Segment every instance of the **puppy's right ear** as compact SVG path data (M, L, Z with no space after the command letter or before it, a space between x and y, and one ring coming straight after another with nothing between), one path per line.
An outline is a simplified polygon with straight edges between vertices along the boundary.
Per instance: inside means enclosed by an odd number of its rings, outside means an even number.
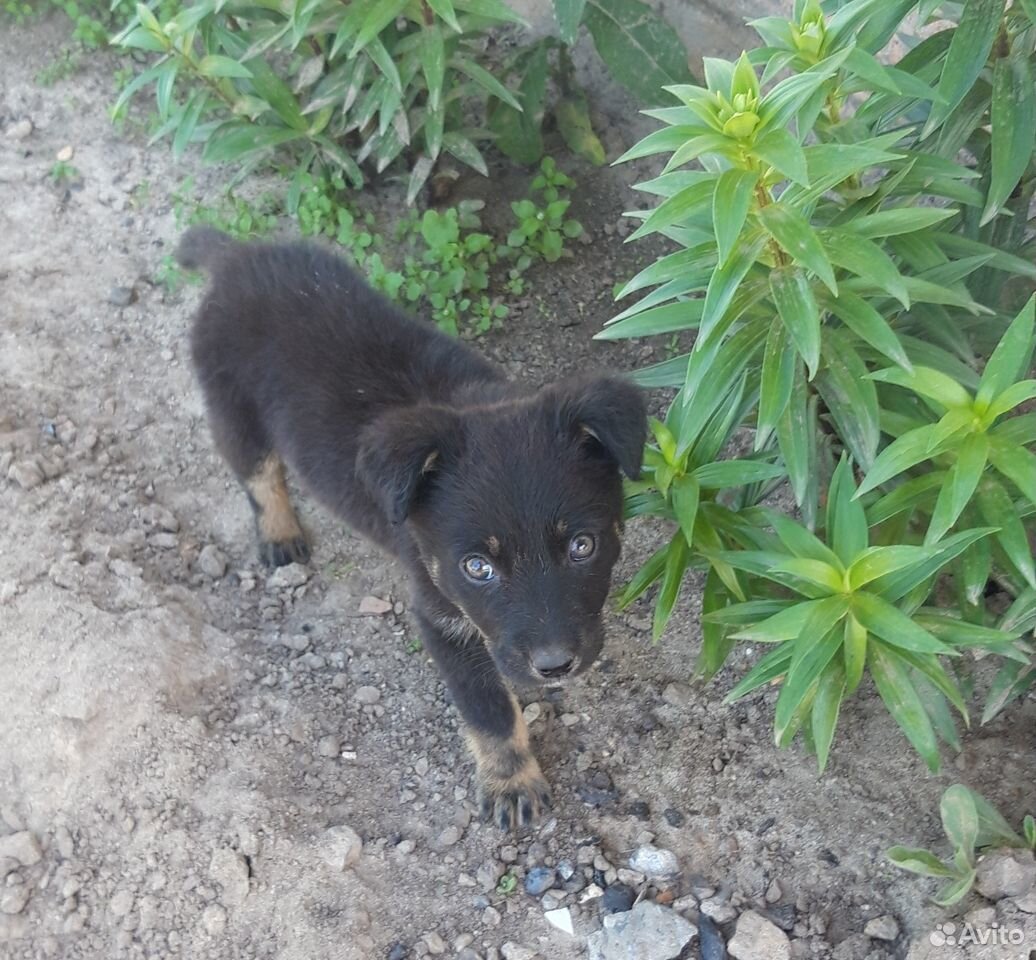
M357 458L357 474L394 526L402 523L438 472L458 458L463 442L461 417L447 408L436 406L421 406L394 410L379 417L361 432Z

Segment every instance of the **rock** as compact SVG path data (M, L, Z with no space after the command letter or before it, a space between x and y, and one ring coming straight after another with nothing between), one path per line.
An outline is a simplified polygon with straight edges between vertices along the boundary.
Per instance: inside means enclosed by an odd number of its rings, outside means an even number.
M499 859L504 863L514 863L517 861L519 852L517 846L509 844L501 847L499 851Z
M34 835L27 830L0 837L0 858L9 857L15 860L23 866L31 866L39 862L42 857L42 851L38 842Z
M134 895L131 890L123 888L118 890L111 898L109 902L109 911L116 917L122 918L128 915L133 908L134 900Z
M533 960L537 955L536 951L527 947L508 941L501 946L501 954L505 960Z
M226 572L227 560L222 551L215 544L208 544L201 551L198 557L197 564L202 573L211 578L216 579L222 578Z
M334 758L339 756L341 751L341 740L338 736L332 735L328 735L321 738L318 742L317 749L318 755L327 758Z
M602 807L614 802L618 799L618 792L614 787L611 777L604 771L597 771L592 775L588 784L578 785L577 793L584 804L593 807Z
M126 307L134 303L137 299L137 292L133 287L119 286L110 288L107 298L108 303L117 307L122 308Z
M523 711L523 717L527 725L531 725L541 716L542 710L540 703L534 701L528 704Z
M215 850L210 861L209 876L223 888L223 902L232 907L238 906L244 902L250 891L248 867L243 857L236 851L226 847Z
M868 937L861 933L854 933L842 940L835 948L832 954L833 960L866 960L872 951L873 945Z
M572 922L571 914L568 908L561 908L545 911L544 916L548 923L570 936L574 936L574 930Z
M363 597L359 605L359 613L362 615L372 615L379 616L384 615L392 611L393 607L392 603L373 595L368 595Z
M324 848L322 854L325 860L333 869L344 870L356 863L359 859L363 848L363 842L359 835L350 827L345 825L330 827L325 833L324 840Z
M39 463L34 460L22 460L12 464L7 472L8 479L17 484L24 490L30 490L42 484L45 479L45 474Z
M358 688L354 694L354 698L360 703L366 705L372 705L378 702L381 697L381 693L379 689L372 686L366 685Z
M638 800L627 803L626 810L628 815L632 816L639 820L644 821L649 820L651 815L650 808L647 802Z
M663 689L662 697L665 702L671 705L679 707L685 707L690 703L693 697L693 690L687 683L674 682L669 684Z
M674 960L681 955L684 948L697 933L697 928L684 918L670 909L649 901L641 901L630 911L612 914L604 918L602 930L590 936L587 945L590 960Z
M714 922L707 916L702 915L698 922L699 934L700 960L727 960L728 955L722 935Z
M666 849L658 848L650 844L645 844L637 849L629 859L630 867L652 880L672 878L680 873L679 861L674 853Z
M636 893L632 888L622 883L614 883L606 888L602 897L599 907L602 915L609 915L624 912L631 910L636 899Z
M464 947L457 954L457 960L482 960L481 954L469 947Z
M405 944L397 942L391 946L386 955L386 960L405 960L409 952L407 947Z
M524 885L525 892L531 896L538 897L555 886L557 878L555 869L546 867L535 867L526 874Z
M441 851L453 846L461 839L463 832L458 826L454 825L445 829L432 841L430 845L433 850Z
M737 911L732 907L725 896L720 895L707 898L700 902L700 912L714 920L718 924L722 924L734 919L737 915Z
M56 155L56 159L60 162L66 163L74 157L74 148L70 145L66 145L57 151Z
M432 931L423 935L422 939L427 947L429 952L434 955L440 955L446 952L447 946L441 935L434 931Z
M30 136L34 128L31 120L26 117L9 125L5 130L5 137L10 140L15 141L23 140Z
M882 915L867 922L864 929L865 935L873 939L888 941L895 941L899 935L900 929L897 920L890 915Z
M730 955L738 960L790 960L790 945L787 935L774 924L753 911L747 911L738 918L735 934L727 945Z
M669 825L675 828L682 827L686 821L685 814L674 808L667 808L663 813L664 818Z
M282 589L292 589L304 585L310 579L311 571L301 564L291 563L277 568L271 572L266 581L266 587L271 590Z
M206 906L202 913L202 924L207 933L213 937L219 937L223 935L225 931L227 922L227 913L223 906L214 903Z
M29 899L30 891L29 885L24 883L4 888L0 896L0 912L9 915L19 914L25 907Z
M769 904L775 904L779 902L783 895L783 891L778 880L774 879L767 888L764 899Z
M1006 897L1023 897L1036 885L1036 864L1032 851L1026 850L1005 850L985 854L977 863L977 891L988 899L996 901Z

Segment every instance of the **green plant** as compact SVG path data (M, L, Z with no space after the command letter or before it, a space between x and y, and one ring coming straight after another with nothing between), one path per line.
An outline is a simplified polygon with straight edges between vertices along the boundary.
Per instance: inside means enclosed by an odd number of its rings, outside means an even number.
M712 677L739 639L778 644L731 694L779 682L775 739L785 745L800 728L825 764L839 707L868 671L897 722L933 769L940 762L935 738L958 742L946 701L968 718L961 685L936 658L990 646L1005 662L986 700L985 720L1033 681L1031 632L1036 613L1031 552L1036 478L1036 414L1015 410L1036 394L1028 374L1033 346L1033 304L1026 304L1036 273L1026 256L1036 127L1029 119L1036 26L1036 9L983 0L965 2L959 23L918 44L894 67L875 58L916 1L858 0L843 4L798 0L791 18L770 17L753 23L765 43L733 63L705 58L705 85L669 85L679 105L646 111L664 124L621 158L669 155L661 175L639 186L657 205L629 214L643 221L630 239L661 233L678 247L630 279L618 296L641 295L597 336L614 340L696 330L693 350L638 373L640 382L678 391L645 456L646 480L630 489L629 513L664 516L679 526L669 543L648 560L620 599L627 605L658 581L653 633L664 630L688 568L705 570L700 674ZM937 613L923 606L946 571L953 574L958 609ZM760 506L784 480L800 513L802 525ZM712 463L742 428L750 431L752 453L736 461ZM989 582L1014 600L1002 617L985 606ZM1018 125L1010 124L1009 104L1019 104Z
M514 892L517 888L518 881L516 876L512 872L507 872L500 877L495 891L500 895L507 896Z
M485 174L487 166L476 144L485 132L469 123L469 113L489 94L516 105L518 101L478 62L480 38L489 26L520 19L498 0L365 0L344 7L336 0L321 0L287 7L201 0L163 21L145 4L137 3L135 15L114 40L120 46L158 54L156 61L125 87L114 109L117 115L143 86L154 86L159 119L155 137L171 136L174 153L181 154L192 141L203 141L206 160L241 164L246 171L264 160L274 148L291 148L298 166L309 171L317 162L340 171L352 186L364 184L363 164L383 171L405 154L409 171L407 194L412 203L443 152Z
M268 194L253 203L228 191L215 206L189 199L189 194L193 187L192 179L188 179L173 196L174 211L178 227L203 223L217 228L239 240L246 240L266 235L277 227L279 202Z
M553 158L545 157L541 163L540 173L531 183L531 193L540 192L544 206L540 207L532 197L511 203L511 209L518 223L507 237L507 246L521 257L540 258L553 263L562 256L565 238L573 239L581 235L584 229L579 222L565 217L572 201L562 194L574 186L574 182L557 168Z
M1022 829L1024 836L1019 836L996 809L981 795L960 784L955 784L946 790L941 799L940 810L944 831L953 849L952 859L944 862L927 850L896 846L887 851L887 857L897 866L918 874L944 879L948 882L933 899L936 904L947 907L959 902L970 890L976 880L976 852L999 847L1036 849L1036 821L1031 814L1024 817Z
M65 161L58 160L50 168L49 175L53 183L58 186L62 186L79 178L80 174L79 170L73 165Z

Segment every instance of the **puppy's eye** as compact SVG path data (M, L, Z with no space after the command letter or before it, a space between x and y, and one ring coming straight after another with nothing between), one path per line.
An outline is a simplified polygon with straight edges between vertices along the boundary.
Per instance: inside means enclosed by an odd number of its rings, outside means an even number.
M570 540L569 551L569 556L574 561L580 561L588 559L594 553L596 545L595 540L590 534L579 534Z
M495 571L493 566L486 558L476 555L472 555L467 557L463 560L461 565L464 573L471 580L477 583L484 583L492 580L495 576Z

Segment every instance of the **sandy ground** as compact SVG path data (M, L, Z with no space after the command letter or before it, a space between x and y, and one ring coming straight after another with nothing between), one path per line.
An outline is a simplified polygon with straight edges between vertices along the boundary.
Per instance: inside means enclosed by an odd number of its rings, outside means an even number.
M0 138L0 837L29 831L29 855L0 861L0 957L367 958L467 952L466 957L578 957L601 920L589 885L613 881L633 849L649 840L676 853L683 873L672 891L693 918L702 899L728 935L736 913L754 906L788 931L796 956L867 960L905 956L911 937L925 939L942 915L924 901L933 888L888 866L881 853L890 843L938 841L937 801L943 787L961 778L1013 813L1032 805L1034 699L966 736L964 752L938 777L928 776L868 686L846 710L835 755L823 780L800 747L780 753L771 744L772 691L730 707L721 698L756 655L740 650L714 684L699 688L687 682L698 645L698 583L688 581L672 628L660 647L651 647L646 607L610 617L610 638L600 666L563 693L538 700L531 729L557 801L553 816L533 832L510 838L474 821L469 761L442 686L417 644L406 614L407 588L400 570L307 503L302 514L316 541L314 564L269 576L257 565L248 508L212 449L187 361L185 335L197 288L171 297L155 278L178 233L169 197L188 174L210 189L220 177L108 124L114 62L101 55L49 88L34 81L63 41L60 20L0 28L0 131L29 119L32 133ZM589 340L609 314L611 284L629 275L644 252L623 248L616 227L636 171L581 171L577 210L592 238L572 260L534 276L530 296L484 348L516 373L538 383L586 366L634 366L662 345L606 346ZM570 879L545 902L523 892L522 877L536 865L556 866ZM618 575L626 578L659 541L660 530L633 525ZM861 933L868 919L895 916L901 931L895 941L872 940ZM71 145L77 178L58 186L48 176L58 151ZM575 936L552 929L542 914L555 905L570 907ZM360 858L342 870L344 825L363 839ZM371 595L393 604L387 615L361 616L360 603ZM629 142L618 118L608 134L612 154ZM467 188L490 199L507 177ZM515 893L497 890L505 869L520 879ZM118 307L117 286L133 289L133 303Z

